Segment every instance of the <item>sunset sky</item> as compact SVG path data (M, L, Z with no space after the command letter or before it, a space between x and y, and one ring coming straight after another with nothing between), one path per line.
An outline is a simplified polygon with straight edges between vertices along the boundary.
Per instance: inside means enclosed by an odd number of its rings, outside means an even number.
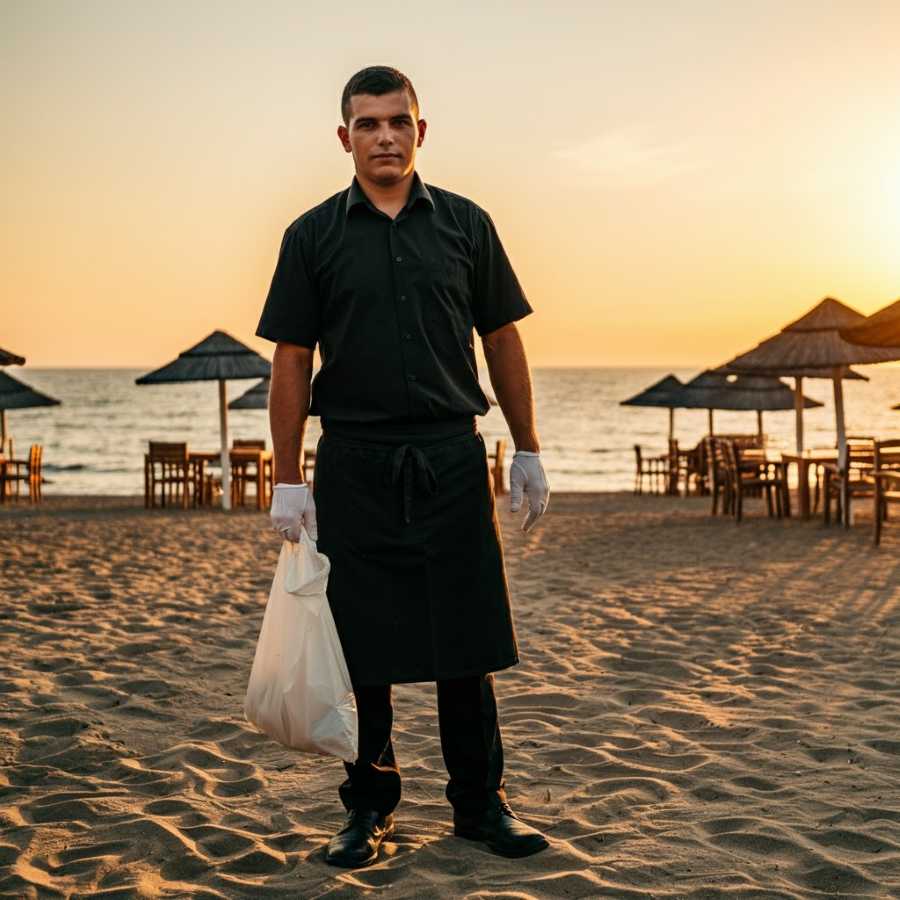
M9 2L0 7L3 206L2 226L3 316L0 345L26 356L30 365L158 365L219 327L271 356L272 345L253 337L284 229L297 215L348 184L353 171L335 136L340 92L349 75L366 64L391 64L407 73L415 83L429 130L417 167L426 181L467 195L491 213L536 313L521 324L532 365L715 365L753 345L830 293L867 314L900 297L900 10L899 2L699 2L385 3Z

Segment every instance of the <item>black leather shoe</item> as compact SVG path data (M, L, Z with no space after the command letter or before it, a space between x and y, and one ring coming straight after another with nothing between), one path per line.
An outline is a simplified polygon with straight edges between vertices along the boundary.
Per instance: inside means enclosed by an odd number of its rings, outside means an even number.
M494 801L480 817L470 818L454 814L454 835L467 839L484 842L493 852L503 856L515 858L529 856L542 850L549 846L548 840L537 830L518 819L506 802Z
M332 865L353 868L368 866L376 861L381 843L393 833L394 827L393 815L384 816L374 810L351 810L348 814L344 826L329 841L325 857L326 862Z

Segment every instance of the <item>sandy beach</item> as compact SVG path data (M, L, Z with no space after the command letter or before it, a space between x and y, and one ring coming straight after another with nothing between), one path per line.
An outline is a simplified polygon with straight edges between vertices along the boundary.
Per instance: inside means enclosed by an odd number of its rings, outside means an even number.
M0 668L0 888L3 897L359 897L370 893L389 898L724 897L900 897L900 527L888 524L881 550L873 550L866 508L850 533L811 522L768 520L755 500L742 526L709 517L707 500L604 494L557 494L540 525L525 536L500 504L522 662L497 676L510 803L551 838L551 849L525 860L507 860L452 836L431 684L395 687L395 744L405 781L396 834L377 866L353 872L325 865L322 847L344 817L335 790L344 773L340 761L290 752L262 736L242 718L243 695L279 545L263 512L144 511L138 498L48 498L41 508L20 505L0 510L3 653Z

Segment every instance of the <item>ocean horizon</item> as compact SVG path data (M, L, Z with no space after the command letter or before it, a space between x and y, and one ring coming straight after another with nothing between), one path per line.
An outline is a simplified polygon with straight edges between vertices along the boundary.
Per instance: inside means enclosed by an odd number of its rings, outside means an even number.
M61 401L61 406L7 411L8 433L14 438L16 457L24 457L31 442L44 446L45 494L141 495L143 491L143 456L149 440L185 440L192 449L215 450L219 443L218 401L215 382L137 386L133 380L153 367L45 367L10 367L10 374ZM650 455L666 451L668 410L626 407L618 404L670 372L685 381L700 372L699 368L599 367L536 367L532 369L537 420L544 464L553 491L619 491L633 488L635 443ZM870 382L844 382L847 433L881 437L900 436L900 413L890 408L900 401L900 366L865 366L858 368ZM824 407L805 411L806 447L833 446L835 439L831 381L805 378L804 394L824 403ZM267 410L229 410L229 438L264 438L271 448ZM694 446L707 432L707 413L703 410L676 410L675 434L682 446ZM794 449L794 413L788 411L764 414L765 431L775 449ZM477 422L490 449L498 438L507 438L507 465L513 450L502 412L495 406ZM715 429L723 433L755 433L757 415L752 412L715 412ZM229 402L251 387L256 380L227 382ZM320 433L318 418L308 420L305 445L313 448Z

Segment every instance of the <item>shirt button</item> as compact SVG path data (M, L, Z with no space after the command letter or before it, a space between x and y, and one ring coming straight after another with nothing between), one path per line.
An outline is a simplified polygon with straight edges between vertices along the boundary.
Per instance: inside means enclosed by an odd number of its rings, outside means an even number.
M398 256L395 258L397 263L403 262L402 261L402 257L400 256Z
M411 340L413 336L409 333L404 333L403 336L404 340Z
M400 295L399 299L401 300L399 301L406 301L406 295Z

